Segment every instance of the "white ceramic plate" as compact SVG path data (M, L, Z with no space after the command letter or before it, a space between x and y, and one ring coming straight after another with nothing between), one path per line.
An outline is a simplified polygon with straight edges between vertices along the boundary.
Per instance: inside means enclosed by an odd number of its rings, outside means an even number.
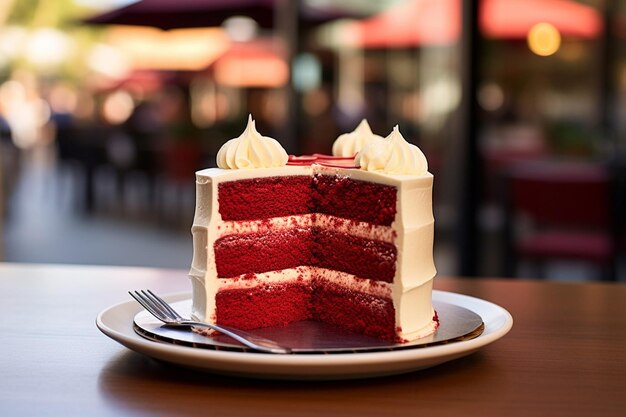
M319 355L276 355L248 352L217 351L150 341L138 335L133 328L133 319L142 308L133 300L117 304L106 309L98 315L96 325L105 334L130 349L157 359L194 369L223 374L260 378L285 379L343 379L373 377L410 372L430 367L468 355L504 336L511 329L513 322L512 316L503 308L487 301L464 295L449 292L433 291L433 300L456 305L470 310L481 316L485 326L482 334L474 339L435 346L384 352L346 353ZM180 293L163 297L170 303L190 298L189 293Z

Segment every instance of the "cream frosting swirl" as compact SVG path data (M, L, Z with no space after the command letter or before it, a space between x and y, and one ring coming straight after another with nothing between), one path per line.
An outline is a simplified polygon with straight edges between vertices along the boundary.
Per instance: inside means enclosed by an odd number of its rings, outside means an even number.
M250 114L246 128L241 135L226 142L219 150L216 158L218 167L224 169L243 169L258 168L281 167L286 165L288 160L288 154L278 141L272 138L263 136L256 130L255 122Z
M341 134L335 141L332 148L332 152L333 156L349 157L353 157L368 143L375 139L382 139L382 137L373 133L366 119L363 119L354 131L347 133Z
M427 161L424 155L418 147L407 142L403 137L396 125L390 135L385 138L374 140L369 143L359 152L355 158L355 164L364 170L395 175L424 175L428 170L428 166Z

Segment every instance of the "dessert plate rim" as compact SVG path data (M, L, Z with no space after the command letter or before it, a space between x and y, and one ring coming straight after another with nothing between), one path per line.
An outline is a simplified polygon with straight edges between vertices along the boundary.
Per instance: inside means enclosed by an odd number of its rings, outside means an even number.
M433 300L459 306L470 310L483 317L484 331L476 338L447 344L387 351L323 354L274 355L262 353L203 349L149 340L134 332L134 316L143 309L133 299L110 306L99 313L96 320L97 328L109 337L127 348L155 359L197 370L227 375L257 378L302 380L347 379L373 377L404 373L427 368L468 355L506 335L512 327L513 319L510 313L501 306L479 298L452 292L433 290ZM191 298L189 291L164 295L167 302L175 302Z

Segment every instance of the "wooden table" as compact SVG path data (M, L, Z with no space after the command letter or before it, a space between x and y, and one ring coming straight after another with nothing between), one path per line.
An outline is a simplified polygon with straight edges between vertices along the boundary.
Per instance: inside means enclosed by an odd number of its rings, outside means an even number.
M515 322L509 335L474 354L436 367L412 373L383 378L327 382L281 382L233 378L193 371L162 363L127 349L102 334L95 326L96 314L111 305L128 299L126 290L140 288L150 288L160 293L184 291L191 289L185 271L128 268L0 264L0 416L117 416L126 415L307 416L311 415L398 416L452 415L473 416L623 416L626 411L626 284L594 283L561 283L496 279L466 280L441 277L436 279L436 288L471 295L499 304L513 315Z

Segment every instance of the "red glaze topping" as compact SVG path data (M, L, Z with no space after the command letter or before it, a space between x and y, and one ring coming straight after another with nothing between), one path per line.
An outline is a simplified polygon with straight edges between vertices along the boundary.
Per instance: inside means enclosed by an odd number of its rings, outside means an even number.
M331 167L344 168L358 168L354 162L354 157L341 157L316 153L312 155L304 155L300 156L290 155L287 164L293 166L307 166L315 164Z

